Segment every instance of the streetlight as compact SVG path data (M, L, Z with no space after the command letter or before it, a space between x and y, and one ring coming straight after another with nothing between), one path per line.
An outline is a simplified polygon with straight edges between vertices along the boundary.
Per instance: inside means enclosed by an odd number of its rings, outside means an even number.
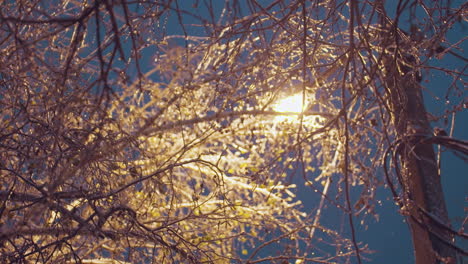
M272 109L280 114L274 117L274 123L295 123L301 120L306 127L315 129L323 127L323 123L326 121L323 115L311 114L306 111L310 105L310 98L306 97L304 101L304 96L302 92L294 94L278 100L278 101L272 104ZM298 117L303 113L302 120ZM285 115L281 115L282 112Z

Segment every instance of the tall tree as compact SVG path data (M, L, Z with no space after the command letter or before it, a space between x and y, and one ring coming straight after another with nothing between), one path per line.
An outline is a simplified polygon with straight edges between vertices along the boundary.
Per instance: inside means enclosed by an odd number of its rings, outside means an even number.
M395 3L346 1L258 1L254 0L210 1L58 1L2 1L0 12L0 183L0 261L15 263L267 263L362 263L371 257L372 245L363 244L356 235L357 218L365 222L368 214L378 219L376 194L382 185L390 187L402 215L408 218L412 232L416 263L456 263L468 254L458 241L468 238L462 227L450 226L440 179L443 168L434 150L452 150L466 162L468 142L453 137L458 112L466 108L464 84L467 70L453 66L435 67L433 59L467 62L460 49L464 40L447 37L452 28L466 22L467 5L443 1L399 1ZM429 115L424 106L422 75L443 72L454 80L444 89L444 113ZM346 220L346 228L323 217L327 211L340 212ZM310 201L299 201L297 194L308 190ZM312 204L314 211L306 210L304 203ZM430 121L444 128L432 129Z

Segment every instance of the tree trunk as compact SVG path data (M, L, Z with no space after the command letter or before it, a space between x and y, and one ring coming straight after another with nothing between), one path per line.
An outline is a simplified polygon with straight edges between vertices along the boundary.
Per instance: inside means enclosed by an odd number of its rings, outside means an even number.
M429 123L424 105L420 84L415 77L415 72L401 72L393 59L389 57L386 67L387 76L386 85L389 95L389 103L392 117L396 132L397 138L402 140L402 145L398 148L400 157L403 195L402 200L402 213L407 215L411 231L416 261L417 264L456 263L456 253L447 243L453 242L453 238L450 233L440 227L432 218L449 225L449 220L435 155L433 145L421 143L421 135L428 136L432 135L432 130Z

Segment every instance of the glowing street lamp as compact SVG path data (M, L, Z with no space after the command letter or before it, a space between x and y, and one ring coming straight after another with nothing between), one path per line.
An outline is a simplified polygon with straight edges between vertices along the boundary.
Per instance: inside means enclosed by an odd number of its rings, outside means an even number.
M279 112L288 112L301 114L300 113L305 110L306 105L304 104L303 103L303 97L302 93L300 93L285 98L280 100L276 103L273 106L273 110Z
M308 128L318 129L322 127L326 121L325 114L321 114L316 112L310 111L310 97L306 97L306 100L303 100L303 93L297 93L279 100L275 103L272 104L272 108L277 114L274 119L274 123L296 123L300 122ZM301 119L299 117L302 115Z
M291 121L297 119L297 116L290 116L290 115L295 113L299 116L306 108L307 104L305 104L303 99L303 95L302 93L298 93L279 100L279 101L274 104L273 105L273 110L280 113L287 113L287 115L284 115L276 116L275 119L276 122Z

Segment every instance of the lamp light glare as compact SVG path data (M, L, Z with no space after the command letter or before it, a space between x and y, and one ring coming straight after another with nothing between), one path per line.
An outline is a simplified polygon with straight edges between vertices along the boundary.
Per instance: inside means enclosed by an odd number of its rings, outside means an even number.
M299 93L285 98L280 100L276 103L273 106L273 110L277 112L282 112L295 113L299 114L303 111L305 110L305 104L303 104L303 95Z

